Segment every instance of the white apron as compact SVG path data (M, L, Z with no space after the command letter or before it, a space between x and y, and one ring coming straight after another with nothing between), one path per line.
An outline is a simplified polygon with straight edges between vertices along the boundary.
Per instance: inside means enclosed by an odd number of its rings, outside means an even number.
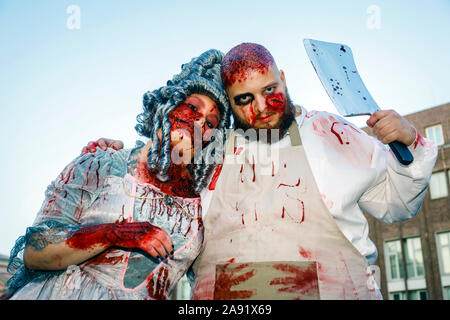
M316 185L302 145L297 124L294 120L289 130L292 147L279 149L279 158L271 162L271 170L256 161L256 154L248 152L233 156L234 132L227 143L225 162L217 182L210 206L204 222L205 234L203 248L193 267L196 276L192 299L380 299L379 292L374 285L368 262L348 240L341 231L326 207ZM239 159L230 165L226 160L231 156Z

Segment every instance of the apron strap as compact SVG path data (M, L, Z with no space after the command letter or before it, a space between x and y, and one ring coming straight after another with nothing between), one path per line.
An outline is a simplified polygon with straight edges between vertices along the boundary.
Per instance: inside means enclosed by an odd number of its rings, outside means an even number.
M295 119L294 119L288 130L291 141L291 145L294 146L300 146L302 145L302 141L300 135L298 125ZM234 150L236 137L236 133L234 129L232 129L231 133L226 143L226 155L234 154Z
M236 137L236 134L234 129L232 129L229 137L226 143L225 155L230 155L234 154L234 150Z
M291 126L289 128L289 133L291 141L291 145L294 146L301 146L302 144L301 136L300 135L298 125L296 120L294 119L292 122Z

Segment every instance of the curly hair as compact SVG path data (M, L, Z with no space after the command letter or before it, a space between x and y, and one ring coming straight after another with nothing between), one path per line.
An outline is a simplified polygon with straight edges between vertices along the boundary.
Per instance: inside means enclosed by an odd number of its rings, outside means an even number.
M157 171L162 176L166 175L171 164L170 153L170 135L171 125L169 121L169 114L190 95L195 93L207 95L217 104L220 114L220 120L214 134L215 140L224 141L226 134L226 129L230 128L231 116L231 107L221 80L220 67L224 54L216 49L211 49L181 66L182 71L167 82L166 86L153 91L147 91L143 98L143 112L137 116L137 124L135 128L140 135L150 138L153 142L148 152L148 170ZM215 163L210 161L210 155L218 154L217 150L223 152L223 143L209 143L202 151L199 158L195 159L194 164L189 167L195 190L198 194L207 184ZM161 128L162 133L160 141L157 133Z

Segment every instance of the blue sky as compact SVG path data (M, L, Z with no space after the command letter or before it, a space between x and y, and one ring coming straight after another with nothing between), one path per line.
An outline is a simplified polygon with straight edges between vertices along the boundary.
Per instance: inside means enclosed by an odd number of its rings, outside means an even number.
M2 155L0 197L3 208L0 214L0 253L8 254L15 241L32 222L43 201L45 188L80 151L87 142L102 137L120 138L130 148L138 137L134 130L136 115L141 111L142 95L146 90L158 88L180 69L180 65L208 49L215 48L225 52L241 42L255 42L266 46L273 54L279 67L285 71L288 87L293 101L310 109L336 111L314 72L302 44L303 38L345 43L351 47L360 74L376 102L384 109L393 108L404 115L450 101L450 58L450 0L412 1L348 1L234 1L167 1L45 0L34 1L0 0L0 126L3 150ZM71 4L80 9L79 29L68 29L67 22L73 15L66 10ZM361 127L367 118L350 120ZM367 8L375 8L377 14Z

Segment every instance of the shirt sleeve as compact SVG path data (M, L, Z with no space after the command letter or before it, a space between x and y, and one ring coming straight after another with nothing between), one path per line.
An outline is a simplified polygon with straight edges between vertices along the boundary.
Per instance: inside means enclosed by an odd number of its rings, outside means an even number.
M373 164L381 169L374 184L365 192L361 196L358 203L361 209L370 214L378 220L389 223L397 222L406 220L415 216L418 212L426 194L430 179L437 157L437 146L430 140L422 137L416 129L416 138L413 144L408 147L414 158L413 162L410 165L406 166L399 163L392 151L373 137L375 148Z

